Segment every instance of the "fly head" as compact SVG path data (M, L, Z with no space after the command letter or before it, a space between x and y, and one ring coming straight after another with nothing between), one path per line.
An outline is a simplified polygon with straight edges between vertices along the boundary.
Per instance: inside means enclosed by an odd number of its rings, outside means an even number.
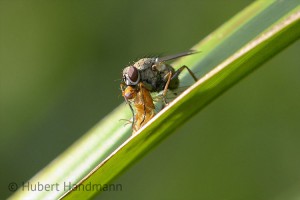
M137 85L140 81L140 74L137 68L133 66L130 66L126 67L123 71L123 82L127 85Z

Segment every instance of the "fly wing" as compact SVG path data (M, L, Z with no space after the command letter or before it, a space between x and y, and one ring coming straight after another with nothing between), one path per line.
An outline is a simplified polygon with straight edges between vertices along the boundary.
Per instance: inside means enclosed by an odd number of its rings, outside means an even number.
M162 62L171 60L182 57L190 55L197 53L199 53L199 52L194 50L190 50L188 51L172 55L162 57L158 58L157 58L156 62Z

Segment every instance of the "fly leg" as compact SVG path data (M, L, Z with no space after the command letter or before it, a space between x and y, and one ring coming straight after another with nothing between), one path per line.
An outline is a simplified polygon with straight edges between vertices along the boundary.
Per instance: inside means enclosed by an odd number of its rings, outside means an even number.
M144 123L146 115L146 107L144 98L143 89L143 85L141 82L139 85L139 90L140 92L139 93L141 101L143 105L143 112L144 110L143 114L143 118L140 124L140 126Z
M129 124L132 124L132 121L129 119L119 119L119 121L123 121L127 122L123 125L125 126Z
M196 82L198 80L193 72L185 65L184 65L178 69L173 75L171 79L172 80L178 78L179 74L184 70L182 69L187 69L189 73L193 78L195 81Z
M172 77L172 72L170 71L171 72L167 73L165 77L167 77L167 81L163 91L163 101L165 105L169 105L168 104L166 100L166 94L171 80L173 76Z
M166 85L165 85L163 93L163 100L165 105L167 105L166 99L166 95L169 85L172 80L174 80L178 79L178 77L183 70L183 69L187 69L189 73L195 81L196 82L198 80L194 73L185 65L184 65L178 69L174 74L170 71L165 77L165 79L167 79Z
M122 84L121 82L120 87L122 91L122 96L124 97L126 104L128 104L132 113L133 119L132 117L133 121L132 119L132 125L131 125L133 129L135 121L134 117L135 119L134 111L130 102L127 98L125 98L124 94L126 85L123 83Z

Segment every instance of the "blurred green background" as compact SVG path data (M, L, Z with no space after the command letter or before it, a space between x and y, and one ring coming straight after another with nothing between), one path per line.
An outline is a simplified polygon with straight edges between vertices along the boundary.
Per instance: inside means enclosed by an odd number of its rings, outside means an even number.
M201 1L158 0L148 1L34 1L0 0L0 149L1 159L0 200L12 194L8 189L8 184L12 182L21 183L29 179L50 162L89 129L123 101L120 95L119 84L122 70L128 63L146 55L175 53L187 50L249 4L251 0ZM298 41L235 86L194 117L174 134L113 182L123 184L123 192L105 192L95 199L265 199L300 199L300 79L299 56L300 46Z

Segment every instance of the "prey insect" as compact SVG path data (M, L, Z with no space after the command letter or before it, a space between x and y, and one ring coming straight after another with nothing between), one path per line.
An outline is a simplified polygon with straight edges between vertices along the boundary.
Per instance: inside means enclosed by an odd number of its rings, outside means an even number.
M178 88L179 84L179 80L178 76L185 68L196 82L197 79L193 72L185 65L181 66L177 71L170 65L165 62L171 60L196 53L195 51L189 51L169 56L152 58L151 58L143 58L139 60L132 65L127 67L123 71L123 81L120 85L131 86L135 86L142 82L145 88L151 92L158 92L163 91L163 99L165 104L167 104L165 97L168 89L172 90ZM123 92L124 88L121 86Z
M128 103L133 113L133 120L132 124L133 134L137 131L151 119L155 114L155 107L153 103L153 100L149 91L147 90L142 82L141 81L138 85L132 86L128 86L123 90L122 94L125 99ZM133 103L134 108L133 110L132 105Z

